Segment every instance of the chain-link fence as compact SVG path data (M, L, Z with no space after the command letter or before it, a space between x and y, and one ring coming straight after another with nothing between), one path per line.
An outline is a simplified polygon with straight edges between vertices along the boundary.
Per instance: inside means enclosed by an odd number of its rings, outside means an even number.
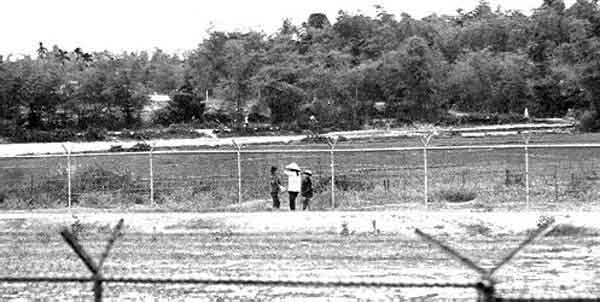
M316 209L338 208L365 208L385 205L443 207L466 205L479 208L582 208L598 201L600 174L600 144L529 144L527 139L521 144L450 146L431 145L427 139L423 139L423 145L410 147L354 147L332 143L327 145L287 146L271 146L261 149L235 145L229 149L108 153L71 154L67 149L63 155L21 156L0 158L0 202L7 208L72 206L93 207L128 207L136 205L164 206L172 209L205 210L261 209L268 208L270 203L269 186L271 165L282 170L287 163L295 162L314 173L312 181L315 193L311 208ZM287 180L281 175L284 185Z

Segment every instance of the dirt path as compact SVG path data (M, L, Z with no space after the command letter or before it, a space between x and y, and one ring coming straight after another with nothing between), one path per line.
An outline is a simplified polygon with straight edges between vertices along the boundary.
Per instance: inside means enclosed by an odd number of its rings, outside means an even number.
M128 229L137 233L199 233L223 230L240 233L339 233L345 223L350 232L363 233L373 232L376 228L382 233L393 233L414 238L414 229L419 228L427 232L451 235L460 235L475 227L483 227L493 234L518 234L535 228L542 216L554 217L557 224L568 224L573 226L600 229L600 223L597 212L536 212L532 211L510 212L472 212L465 210L455 210L427 211L423 210L397 211L337 211L291 212L287 211L242 213L164 213L108 212L95 210L75 209L70 213L63 210L39 211L9 211L0 214L0 227L5 230L16 230L15 227L33 231L40 228L56 227L73 223L77 219L82 223L103 225L116 223L119 219L123 218ZM22 221L25 225L15 224L15 221Z

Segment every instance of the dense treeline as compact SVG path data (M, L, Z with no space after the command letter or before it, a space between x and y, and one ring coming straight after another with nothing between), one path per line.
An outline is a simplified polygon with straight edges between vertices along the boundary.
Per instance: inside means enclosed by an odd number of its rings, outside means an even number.
M564 116L570 110L583 115L583 121L590 128L598 125L596 111L600 106L600 9L596 0L578 0L568 9L562 0L545 0L529 17L519 12L493 9L484 0L470 12L459 11L455 16L429 16L419 20L403 13L399 18L379 7L376 17L350 14L340 11L333 23L323 14L312 14L301 26L285 21L276 33L269 35L259 32L226 32L212 31L198 47L181 57L160 51L116 54L107 52L88 53L81 49L68 52L56 46L48 50L41 42L36 58L0 59L0 118L4 136L20 138L34 131L82 131L88 129L120 129L141 127L140 113L151 92L169 94L173 100L168 107L155 114L153 124L192 123L200 124L221 123L236 125L247 116L293 129L306 126L309 115L315 115L324 126L350 129L362 127L376 118L387 118L402 122L449 121L448 109L498 116L518 116L526 109L535 116ZM208 94L211 99L223 100L216 107L203 102Z

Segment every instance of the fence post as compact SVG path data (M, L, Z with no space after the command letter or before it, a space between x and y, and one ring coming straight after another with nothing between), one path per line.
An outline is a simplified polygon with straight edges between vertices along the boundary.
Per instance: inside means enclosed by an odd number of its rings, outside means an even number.
M442 251L458 260L463 264L479 274L481 279L477 284L475 288L478 293L478 301L483 302L490 302L496 300L495 287L495 282L493 275L503 266L515 257L517 253L533 242L535 240L544 236L553 229L554 221L550 221L540 226L515 248L513 249L505 256L493 267L490 269L485 269L478 265L468 258L449 246L418 229L415 229L415 233L424 240L440 248Z
M237 166L238 194L238 204L242 204L242 189L241 160L241 145L239 145L234 141L236 140L232 140L232 145L236 148L237 160Z
M529 132L525 132L521 134L524 141L525 161L525 178L526 200L526 208L529 209L530 207L530 193L529 172L529 154L528 145L531 137L531 133Z
M149 151L149 155L150 183L150 205L153 206L154 206L154 184L153 165L153 155L154 145L152 145Z
M427 148L432 137L433 137L434 133L430 133L426 135L421 137L420 138L421 142L423 145L423 156L424 162L423 160L424 168L424 203L427 208L428 205L428 193L429 195L428 188L428 159Z
M92 276L93 284L94 302L101 302L103 295L103 281L102 268L105 261L116 240L121 234L121 230L123 226L123 219L120 219L115 227L97 264L80 244L76 236L75 237L68 228L64 228L60 233L63 238L87 267L93 275Z
M70 209L72 206L72 193L71 182L72 184L71 175L71 150L68 148L63 144L61 146L65 151L67 155L67 173L68 199L68 208Z
M476 291L477 289L478 295L478 301L481 302L491 302L495 301L495 286L493 280L484 279L477 283Z
M558 203L559 199L559 195L558 180L558 165L555 166L554 177L554 187L555 203Z
M330 148L330 157L331 189L331 206L333 210L335 207L335 163L334 150L337 143L338 137L328 137L328 138L327 142Z

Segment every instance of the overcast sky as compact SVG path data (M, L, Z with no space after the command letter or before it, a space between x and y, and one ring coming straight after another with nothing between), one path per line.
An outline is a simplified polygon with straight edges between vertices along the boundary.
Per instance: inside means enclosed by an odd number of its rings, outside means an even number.
M262 30L268 34L278 29L285 18L291 19L295 25L307 20L309 14L315 12L325 12L332 23L340 9L353 13L360 12L374 16L374 5L380 4L389 12L398 15L403 11L417 18L434 13L441 14L454 14L459 7L469 11L476 6L478 0L348 0L340 1L318 0L255 0L251 1L217 0L208 1L196 0L45 0L2 0L0 4L3 13L0 19L0 54L31 54L36 50L38 41L42 41L49 47L55 44L64 49L72 50L76 47L81 47L86 51L95 51L108 50L113 52L151 50L157 47L169 52L181 52L195 48L206 35L206 31L212 25L215 30L246 30L251 29ZM491 0L490 3L494 9L499 5L504 9L516 9L530 15L532 9L540 6L543 0ZM576 0L565 0L566 4L569 5Z

